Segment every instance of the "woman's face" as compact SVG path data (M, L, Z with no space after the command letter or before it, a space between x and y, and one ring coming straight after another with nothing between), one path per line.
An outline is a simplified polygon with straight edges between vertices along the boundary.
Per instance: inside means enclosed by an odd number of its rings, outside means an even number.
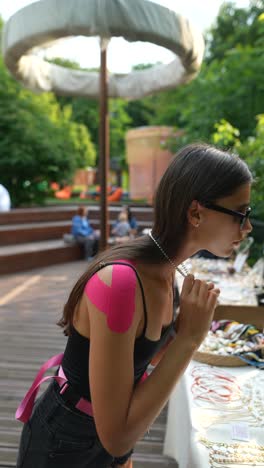
M237 248L242 240L252 231L252 226L248 218L241 229L240 223L241 219L238 217L211 209L200 205L201 215L201 219L202 221L199 227L200 232L197 233L204 246L203 248L220 257L228 257L232 254L233 250ZM239 212L245 214L250 204L250 200L251 184L245 184L240 187L231 195L227 197L217 199L213 204L220 207Z

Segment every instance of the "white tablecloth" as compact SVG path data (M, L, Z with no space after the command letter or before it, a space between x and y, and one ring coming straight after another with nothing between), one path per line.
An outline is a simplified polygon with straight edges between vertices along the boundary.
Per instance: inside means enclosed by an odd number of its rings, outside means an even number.
M219 442L240 443L236 440L232 440L231 435L231 423L213 425L205 430L204 425L203 418L208 411L197 405L191 392L191 385L193 381L191 374L193 367L201 364L192 360L185 373L174 389L169 402L167 425L164 448L164 453L178 461L180 468L209 468L209 452L207 448L198 441L201 435L212 441ZM214 369L226 371L237 377L239 382L241 383L248 378L252 379L258 373L262 371L247 365L246 367L226 368L218 367ZM264 427L249 427L250 440L262 445L264 444ZM235 465L236 467L242 468L246 465ZM210 366L206 366L210 372ZM215 412L209 412L210 414Z

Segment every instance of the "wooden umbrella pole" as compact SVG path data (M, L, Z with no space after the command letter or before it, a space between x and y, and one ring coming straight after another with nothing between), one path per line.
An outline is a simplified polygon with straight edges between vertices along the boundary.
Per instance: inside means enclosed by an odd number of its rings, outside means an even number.
M109 165L109 126L108 103L108 88L107 65L107 50L109 39L101 38L101 56L100 79L100 116L99 139L99 178L101 190L100 195L100 250L104 250L107 246L109 234L108 209L107 188Z

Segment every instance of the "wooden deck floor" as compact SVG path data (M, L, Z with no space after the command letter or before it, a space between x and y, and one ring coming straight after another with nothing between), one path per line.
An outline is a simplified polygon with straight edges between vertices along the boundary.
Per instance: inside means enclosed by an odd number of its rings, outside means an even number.
M61 314L62 307L66 300L72 286L84 270L86 262L75 262L22 273L1 277L0 286L0 427L0 468L15 467L18 445L22 424L15 420L15 413L17 406L29 387L38 369L43 362L53 355L63 351L66 341L60 329L55 325ZM143 468L152 466L163 467L177 467L176 463L162 456L162 448L167 415L163 412L151 430L149 436L138 444L138 448L135 454L135 468Z
M18 445L22 424L15 420L15 411L20 401L29 387L38 369L43 362L54 354L61 352L64 348L66 339L55 324L60 315L60 311L69 291L71 285L84 267L83 261L72 264L63 265L21 274L6 276L1 278L0 293L0 353L1 357L0 368L0 467L14 467L16 459Z

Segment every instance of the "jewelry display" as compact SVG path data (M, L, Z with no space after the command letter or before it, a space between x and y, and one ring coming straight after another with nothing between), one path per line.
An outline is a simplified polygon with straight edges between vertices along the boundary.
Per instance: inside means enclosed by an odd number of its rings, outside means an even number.
M193 369L191 374L193 378L193 383L191 387L191 390L195 399L198 399L211 402L213 404L216 402L225 403L236 402L241 399L241 390L235 379L231 374L220 372L210 369L210 373L204 366L198 366Z
M164 250L157 241L152 234L152 233L151 229L148 234L149 236L153 241L162 253L164 256L172 266L175 269L184 277L188 276L189 273L186 267L183 263L178 266L171 260Z
M262 373L260 373L253 379L249 380L245 382L242 388L242 401L246 408L248 408L250 415L254 418L256 426L260 427L264 427L264 377Z
M235 304L251 305L258 306L257 301L256 294L262 284L262 277L258 270L251 268L247 265L244 266L242 272L230 275L229 270L232 264L230 261L218 259L210 259L193 257L188 260L188 266L190 273L194 274L195 277L202 280L211 281L217 285L221 291L219 298L220 304Z
M259 366L264 366L264 332L251 324L244 324L229 320L220 320L218 321L213 321L210 329L205 339L199 348L198 352L215 354L223 356L232 356L245 358L245 359L253 364L258 363Z
M264 446L253 443L232 443L216 442L210 441L204 437L201 437L198 442L202 443L209 451L209 458L210 468L222 467L226 467L230 465L264 466Z
M264 348L263 319L260 309L251 309L247 306L257 306L256 291L259 281L259 275L246 265L240 273L235 273L231 276L228 270L229 262L225 260L198 258L192 258L188 260L188 270L200 280L212 281L220 289L219 306L216 310L213 320L212 334L216 334L219 341L224 338L219 322L223 319L228 334L226 343L213 341L214 352L201 352L199 356L195 356L187 372L184 381L184 390L187 386L187 401L190 417L190 439L185 446L183 441L177 442L175 456L181 448L181 443L185 450L184 456L188 461L188 466L196 466L196 459L199 465L214 468L227 468L247 466L264 466L264 374L255 368L240 368L244 363L242 359L233 355L235 349L246 345L242 352L254 353ZM218 352L218 348L222 348L228 344L230 354ZM183 278L176 273L179 290L181 289ZM176 400L180 410L183 396L179 393ZM264 360L264 355L256 357ZM249 339L255 336L255 342ZM200 436L202 444L198 443Z
M205 410L210 410L210 413L205 421L207 427L217 423L224 424L233 421L241 420L246 422L251 426L264 427L264 375L260 372L253 378L246 380L243 384L239 385L237 379L229 373L212 369L208 370L208 367L202 366L195 366L192 371L193 382L191 388L194 400Z

